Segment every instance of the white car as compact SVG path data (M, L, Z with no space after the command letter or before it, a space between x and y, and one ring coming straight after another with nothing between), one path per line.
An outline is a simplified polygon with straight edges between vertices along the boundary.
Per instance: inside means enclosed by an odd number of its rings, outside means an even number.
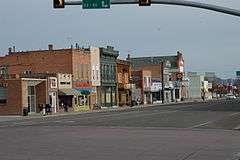
M227 94L226 97L227 100L236 99L236 96L232 94Z

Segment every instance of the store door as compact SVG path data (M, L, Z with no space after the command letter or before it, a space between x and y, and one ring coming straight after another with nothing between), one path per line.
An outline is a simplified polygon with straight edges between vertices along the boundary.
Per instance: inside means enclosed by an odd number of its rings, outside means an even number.
M49 103L51 106L55 114L57 111L57 101L56 92L50 92L49 95Z
M31 113L35 113L36 111L36 95L35 92L36 94L35 87L36 86L28 86L28 111Z

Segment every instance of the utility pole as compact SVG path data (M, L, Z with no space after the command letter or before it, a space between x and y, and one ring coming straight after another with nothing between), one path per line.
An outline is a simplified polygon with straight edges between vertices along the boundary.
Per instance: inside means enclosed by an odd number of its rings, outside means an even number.
M165 90L164 81L164 62L161 62L161 72L162 86L162 90L161 94L162 98L162 102L164 105L164 99L165 101L164 94L164 88Z
M102 6L100 2L104 2L100 0L92 1L93 0L89 1L93 3L96 2L98 2L97 8L109 8L110 6L110 4L112 5L137 4L144 4L144 6L149 6L152 4L153 4L174 5L190 7L199 8L213 11L227 14L240 17L240 10L230 8L226 7L218 6L216 5L203 3L186 0L144 0L114 0L108 1L106 0L106 2L111 3L109 4L105 5L105 2L103 6ZM64 8L66 4L67 5L81 5L85 6L86 4L85 5L83 1L68 0L70 1L60 0L53 0L54 4L54 8ZM91 7L94 4L89 3Z

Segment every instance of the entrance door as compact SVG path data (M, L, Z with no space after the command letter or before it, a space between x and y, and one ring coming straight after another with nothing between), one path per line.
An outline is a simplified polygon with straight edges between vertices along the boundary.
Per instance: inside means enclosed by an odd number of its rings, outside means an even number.
M35 86L28 86L28 111L32 113L35 113L36 111L36 95L35 92L36 94L35 90Z
M49 95L49 103L56 114L57 110L57 102L56 104L57 100L56 97L57 99L56 94L56 92L50 92Z

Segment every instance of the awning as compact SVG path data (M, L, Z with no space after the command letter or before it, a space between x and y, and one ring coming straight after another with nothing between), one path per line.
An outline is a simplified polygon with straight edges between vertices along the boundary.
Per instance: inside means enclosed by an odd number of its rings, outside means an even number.
M92 90L90 89L60 89L58 94L61 96L62 94L62 96L65 95L70 95L68 96L73 95L89 95L90 94Z

